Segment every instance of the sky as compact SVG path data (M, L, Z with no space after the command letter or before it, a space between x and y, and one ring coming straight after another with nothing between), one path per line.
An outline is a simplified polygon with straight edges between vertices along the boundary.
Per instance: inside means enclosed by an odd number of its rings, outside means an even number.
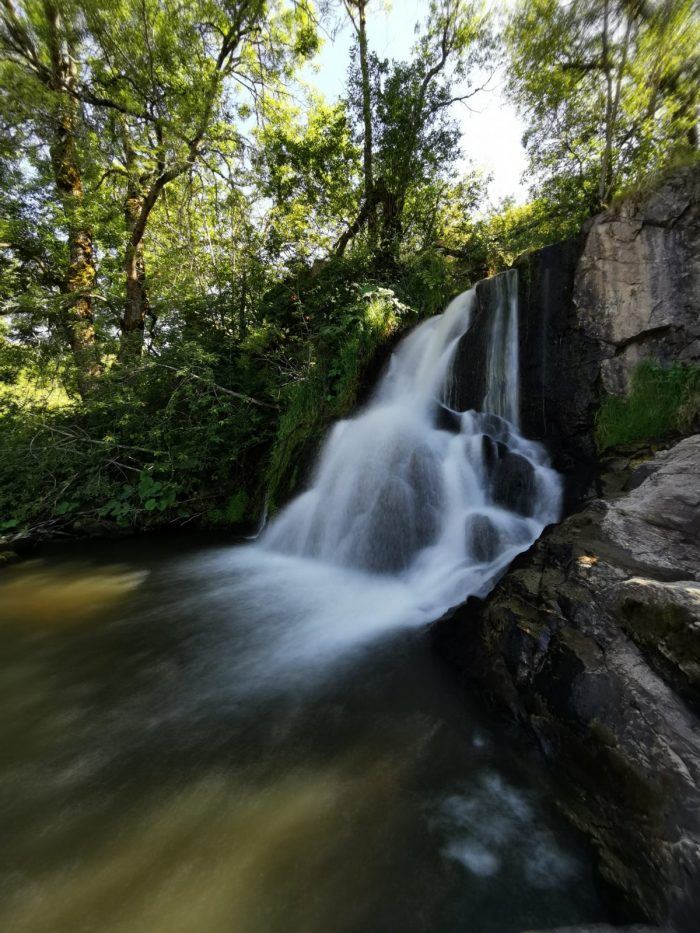
M469 109L463 104L454 105L453 114L462 129L462 149L468 158L464 164L465 170L471 164L494 176L489 187L489 198L494 205L505 196L512 196L521 204L526 200L527 192L521 181L526 165L526 155L521 143L524 126L510 103L506 100L502 88L505 77L497 72L490 81L488 90L482 91L469 101ZM427 3L423 0L395 0L389 5L383 0L375 0L370 4L367 22L368 38L371 49L381 56L398 59L407 58L415 38L414 25L426 16ZM330 99L335 99L344 92L353 28L344 20L342 27L333 38L329 37L315 63L317 69L306 76ZM512 4L512 0L488 3L491 8L501 9Z

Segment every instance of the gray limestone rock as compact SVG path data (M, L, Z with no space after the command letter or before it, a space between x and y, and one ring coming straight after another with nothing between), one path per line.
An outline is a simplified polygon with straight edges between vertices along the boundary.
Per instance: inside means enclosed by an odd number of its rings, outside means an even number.
M700 288L700 171L689 168L671 174L654 192L642 192L594 219L590 224L576 274L574 300L582 329L594 338L604 351L601 367L602 386L612 394L626 394L634 368L642 359L651 358L662 363L678 360L697 361L700 357L700 316L698 312L698 295Z

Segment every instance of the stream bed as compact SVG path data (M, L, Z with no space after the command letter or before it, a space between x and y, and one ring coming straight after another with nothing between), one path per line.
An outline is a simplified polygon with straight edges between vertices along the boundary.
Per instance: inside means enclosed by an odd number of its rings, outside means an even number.
M219 539L151 537L46 547L36 559L1 571L0 589L0 930L11 933L507 933L607 919L594 885L589 853L556 812L548 779L535 756L473 706L435 655L423 623L375 625L372 616L380 597L401 614L401 591L373 591L370 578L346 601L343 580L323 577L325 587L291 559L269 554L247 564L244 550ZM251 586L262 559L271 583ZM366 635L347 644L341 640L349 624Z

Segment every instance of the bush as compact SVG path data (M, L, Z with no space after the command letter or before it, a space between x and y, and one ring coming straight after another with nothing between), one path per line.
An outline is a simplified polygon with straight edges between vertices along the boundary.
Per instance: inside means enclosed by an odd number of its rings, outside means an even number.
M336 309L331 321L320 328L314 355L310 359L305 377L291 385L285 395L284 411L272 447L265 480L271 511L282 504L297 488L303 473L308 471L326 430L333 421L348 415L355 406L365 370L380 347L415 318L410 309L398 301L392 290L385 288L357 288L354 300Z

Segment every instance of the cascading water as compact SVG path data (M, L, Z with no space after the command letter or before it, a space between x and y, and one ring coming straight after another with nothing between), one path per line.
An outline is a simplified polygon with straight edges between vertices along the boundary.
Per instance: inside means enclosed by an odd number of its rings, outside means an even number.
M420 325L400 345L370 404L358 416L335 425L322 452L311 487L283 511L264 535L262 548L374 573L394 574L415 586L436 609L444 609L471 594L485 593L500 569L539 535L545 525L557 519L560 505L560 484L541 447L518 435L518 377L517 272L511 271L498 276L486 362L486 392L481 411L456 412L448 406L451 363L457 341L469 329L474 290L456 297L444 313Z

